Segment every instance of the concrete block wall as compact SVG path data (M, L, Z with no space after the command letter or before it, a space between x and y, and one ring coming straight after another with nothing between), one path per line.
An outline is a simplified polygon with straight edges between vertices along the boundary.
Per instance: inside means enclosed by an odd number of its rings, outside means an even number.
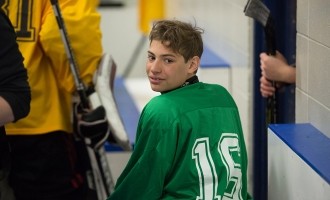
M296 122L309 122L330 138L330 128L329 124L330 120L330 82L328 81L330 76L330 0L297 0L297 64L296 103Z

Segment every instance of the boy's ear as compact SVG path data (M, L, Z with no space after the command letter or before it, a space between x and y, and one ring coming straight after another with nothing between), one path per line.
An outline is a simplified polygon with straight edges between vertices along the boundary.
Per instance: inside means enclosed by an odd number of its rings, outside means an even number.
M195 57L191 58L191 64L190 62L189 72L190 70L193 74L196 70L198 70L200 63L200 58L197 56L193 56Z

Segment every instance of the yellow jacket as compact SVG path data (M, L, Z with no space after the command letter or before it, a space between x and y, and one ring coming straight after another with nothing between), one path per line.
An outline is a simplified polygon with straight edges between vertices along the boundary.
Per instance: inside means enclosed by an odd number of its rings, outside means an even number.
M19 46L24 58L24 65L27 68L32 97L31 106L31 111L27 117L15 123L10 124L6 126L7 135L38 134L42 134L53 131L62 130L72 133L71 115L72 117L72 95L75 90L74 80L72 75L67 57L50 1L51 0L24 1L5 0L1 8L6 12L12 22L16 32ZM103 52L101 41L100 19L100 15L97 11L98 1L92 0L58 0L62 13L70 40L71 45L75 55L81 77L86 85L91 83L93 74L97 67Z

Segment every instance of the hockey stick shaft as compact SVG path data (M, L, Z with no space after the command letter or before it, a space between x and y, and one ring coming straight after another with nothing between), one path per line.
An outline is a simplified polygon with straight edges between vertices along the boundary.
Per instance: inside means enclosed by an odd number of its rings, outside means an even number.
M109 167L106 155L104 148L101 148L96 151L96 155L99 168L101 168L101 175L104 185L108 185L105 188L106 195L109 196L114 190L114 184L112 175L110 170L107 170L111 167Z
M266 26L264 27L265 37L266 37L267 53L269 55L275 56L276 54L276 48L275 31L274 27L273 20L270 14L269 15ZM276 108L276 94L274 91L274 94L270 97L267 98L267 122L270 123L276 123L277 119ZM271 81L274 88L276 87L276 85L275 81Z
M93 174L94 183L97 188L95 188L99 200L104 199L108 196L113 189L113 185L111 173L108 165L105 165L105 162L107 162L105 153L102 154L98 151L88 146L88 139L84 138L89 157L92 163L92 167L94 175ZM70 68L74 78L76 87L82 104L83 108L90 108L88 99L86 93L86 89L80 77L77 63L75 59L74 53L72 49L65 25L58 2L58 0L50 0L51 2L54 13L60 32L67 56L70 64ZM103 150L102 148L99 149Z
M71 46L67 32L63 18L58 4L58 0L50 0L52 5L53 10L55 15L58 26L60 30L61 38L62 38L66 53L67 56L69 61L71 71L73 75L78 94L80 98L83 108L89 108L88 98L87 98L85 85L83 83L80 77L80 76L77 63Z

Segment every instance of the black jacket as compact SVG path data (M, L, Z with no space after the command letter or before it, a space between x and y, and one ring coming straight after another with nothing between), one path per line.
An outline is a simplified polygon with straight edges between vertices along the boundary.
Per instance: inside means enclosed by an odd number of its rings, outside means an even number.
M23 64L23 57L19 50L18 45L16 42L16 34L12 25L7 16L3 12L0 7L0 96L4 98L8 102L12 109L14 116L14 120L16 121L24 117L29 113L30 109L30 105L31 97L30 88L28 82L27 70L25 68ZM0 158L4 157L8 151L8 143L6 142L5 131L4 127L0 127ZM2 166L1 159L0 160L0 170Z

